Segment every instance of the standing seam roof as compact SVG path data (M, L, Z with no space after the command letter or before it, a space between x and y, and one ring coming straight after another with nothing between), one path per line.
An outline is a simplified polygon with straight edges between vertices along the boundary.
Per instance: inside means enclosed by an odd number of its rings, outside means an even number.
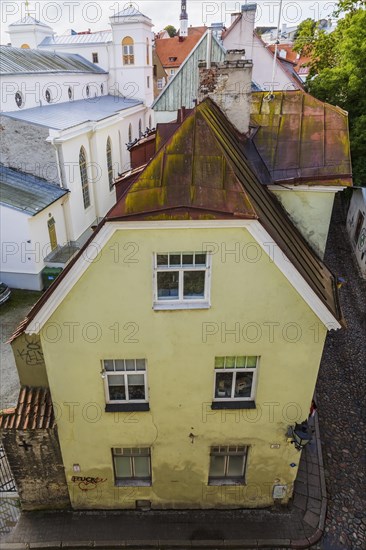
M36 215L48 206L68 193L68 191L46 181L33 175L22 172L0 165L0 204L4 205L32 216Z
M81 56L77 54L61 53L28 49L15 48L7 46L0 46L0 74L6 75L19 74L70 73L80 73L107 74L106 71L85 59Z

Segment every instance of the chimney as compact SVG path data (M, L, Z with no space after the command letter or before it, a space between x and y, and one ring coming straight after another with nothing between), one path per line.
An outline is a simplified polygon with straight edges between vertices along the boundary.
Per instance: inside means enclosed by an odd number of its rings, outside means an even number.
M180 30L179 34L180 38L184 38L188 36L188 16L187 11L186 0L181 0L181 5L180 26Z
M210 97L220 108L240 133L247 133L249 129L250 113L251 88L252 74L252 62L245 59L245 50L228 50L224 63L211 63L211 68L206 68L206 63L199 63L200 84L198 93L200 102L206 97Z

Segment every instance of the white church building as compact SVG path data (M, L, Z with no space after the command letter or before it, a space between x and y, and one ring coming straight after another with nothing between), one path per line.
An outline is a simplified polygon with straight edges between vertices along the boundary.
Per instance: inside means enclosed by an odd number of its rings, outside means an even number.
M152 21L132 6L110 18L110 31L77 34L74 30L65 36L57 36L50 27L28 15L8 26L11 46L0 46L1 77L0 166L1 245L2 250L0 279L10 287L38 290L43 288L42 273L45 268L63 268L92 233L92 229L116 202L114 178L130 166L130 156L126 145L141 137L154 123L151 105L153 101ZM63 191L54 202L50 183Z

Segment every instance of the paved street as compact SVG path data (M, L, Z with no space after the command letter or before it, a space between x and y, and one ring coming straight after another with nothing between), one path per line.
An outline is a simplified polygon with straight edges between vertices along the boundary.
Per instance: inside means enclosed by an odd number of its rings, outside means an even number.
M351 255L351 250L344 223L345 217L340 201L337 201L333 216L325 261L335 274L346 279L347 283L340 291L343 314L347 323L347 328L329 335L326 344L317 385L319 419L326 473L326 479L328 498L328 511L326 521L326 531L321 546L322 550L346 550L366 547L366 477L365 472L366 456L366 415L365 404L366 368L366 281L361 279Z

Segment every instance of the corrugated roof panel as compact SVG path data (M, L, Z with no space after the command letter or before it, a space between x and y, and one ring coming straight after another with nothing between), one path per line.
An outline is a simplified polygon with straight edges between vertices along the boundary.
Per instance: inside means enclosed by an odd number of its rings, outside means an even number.
M64 53L60 53L30 49L15 48L7 46L0 46L0 74L6 75L21 74L79 73L108 74L104 70L77 54Z
M101 31L99 32L83 34L59 35L61 36L46 37L41 43L38 47L41 48L49 48L52 46L57 46L77 44L101 44L108 43L112 42L112 31Z
M36 19L29 15L27 15L15 22L10 24L9 27L19 26L26 25L35 25L45 27L49 29L51 29L52 28L48 25Z
M113 116L123 110L142 104L142 101L135 99L129 99L116 96L105 95L92 98L55 104L27 109L3 113L1 115L33 124L59 130L63 130L90 121L98 121Z
M183 106L190 108L194 108L194 101L198 96L199 79L198 68L198 61L206 60L207 54L207 33L205 33L201 39L180 67L177 73L169 82L155 101L153 107L155 111L176 111ZM225 51L213 35L212 44L212 62L219 62L224 60L225 56Z
M61 188L33 175L20 172L4 166L0 164L0 204L1 204L33 216L40 212L45 208L66 194L67 190Z

